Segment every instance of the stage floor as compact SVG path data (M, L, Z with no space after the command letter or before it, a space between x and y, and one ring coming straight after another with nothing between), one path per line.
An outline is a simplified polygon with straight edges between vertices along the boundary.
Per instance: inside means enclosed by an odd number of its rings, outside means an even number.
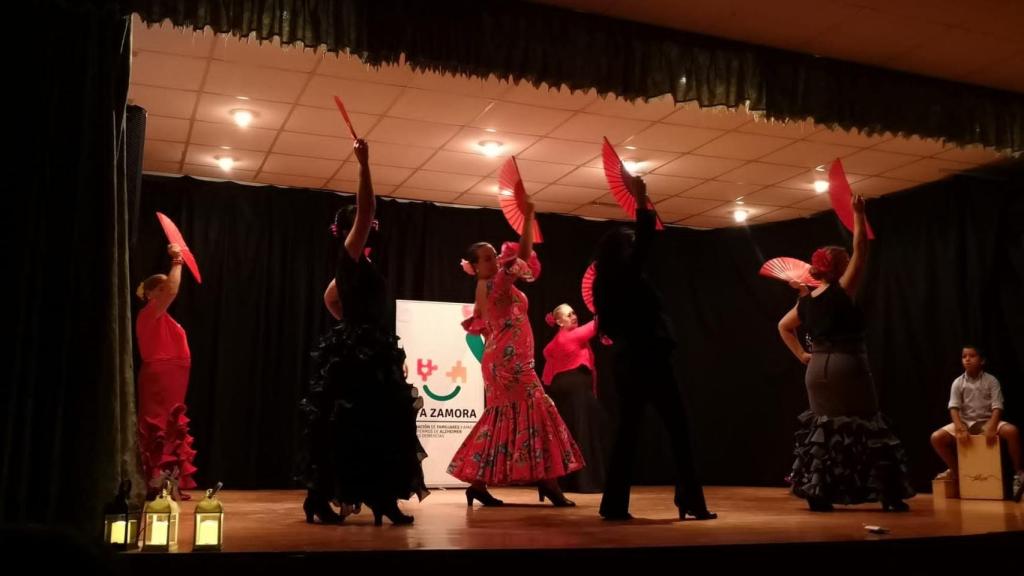
M677 520L670 487L636 487L633 492L631 512L637 518L630 522L605 522L597 514L600 495L568 495L578 503L576 508L555 508L538 502L536 490L521 488L497 488L491 493L507 502L502 508L467 508L463 490L436 490L422 503L402 503L403 510L417 517L412 526L373 526L372 514L366 509L339 525L306 524L301 507L305 491L224 491L219 495L226 509L224 544L225 552L316 552L430 550L588 549L674 547L861 541L947 537L1016 532L1024 536L1024 504L1002 501L933 500L932 495L924 494L909 501L910 513L883 513L876 504L837 508L834 513L814 513L783 488L706 487L709 509L720 514L718 520L703 522ZM194 504L201 493L193 492L193 500L182 504L179 552L191 550ZM890 531L883 535L868 533L864 525L881 525Z

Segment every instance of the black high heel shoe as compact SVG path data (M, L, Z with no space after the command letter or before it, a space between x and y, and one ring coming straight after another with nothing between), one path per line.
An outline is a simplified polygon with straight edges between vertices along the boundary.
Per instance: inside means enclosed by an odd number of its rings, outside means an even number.
M478 490L471 486L465 490L467 505L471 507L474 499L478 501L485 507L502 506L504 502L492 496L486 489Z
M635 519L628 511L624 512L600 511L599 514L603 520L608 521L627 521Z
M345 519L334 511L327 500L309 495L306 498L303 505L307 524L314 524L314 517L318 518L321 524L339 524Z
M539 501L542 502L547 498L556 507L572 507L576 506L575 502L566 498L560 490L554 491L543 485L538 485L538 491Z
M834 508L831 502L823 498L808 498L807 500L810 511L817 512L832 512Z
M693 511L695 510L679 509L679 519L686 521L690 516L694 520L700 521L717 519L718 515L705 509Z
M882 501L882 508L884 512L908 512L910 509L909 505L905 502L901 500L896 500L892 501Z
M375 526L382 526L382 517L386 517L395 525L411 525L414 521L414 516L403 514L398 507L396 502L392 502L383 506L375 506L369 505L373 513Z

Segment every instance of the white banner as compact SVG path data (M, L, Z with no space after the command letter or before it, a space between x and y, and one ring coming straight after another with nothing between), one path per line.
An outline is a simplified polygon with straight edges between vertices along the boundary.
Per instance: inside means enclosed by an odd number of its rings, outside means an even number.
M418 417L418 435L428 455L423 465L427 486L462 486L465 485L446 473L447 467L456 451L482 414L484 407L484 387L478 354L482 354L482 341L479 337L468 336L461 326L461 321L472 312L472 305L454 303L398 300L396 304L396 332L407 355L408 381L417 387L424 400L424 405Z

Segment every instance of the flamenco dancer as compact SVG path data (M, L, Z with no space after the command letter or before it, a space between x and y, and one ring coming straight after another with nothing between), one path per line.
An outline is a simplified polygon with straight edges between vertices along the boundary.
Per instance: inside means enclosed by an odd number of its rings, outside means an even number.
M338 321L321 340L314 354L315 367L309 393L300 405L307 419L308 463L306 473L308 494L303 506L307 522L338 523L365 503L373 512L375 525L381 525L384 516L394 524L412 524L414 517L401 512L396 502L416 496L421 500L428 495L420 462L427 456L416 434L416 415L423 402L416 389L404 380L405 354L390 328L393 324L393 304L387 299L385 280L363 250L372 245L380 226L374 218L375 202L368 162L369 147L361 138L354 141L354 152L361 168L356 207L339 209L331 229L337 252L334 279L325 293L325 303ZM332 500L341 504L341 515L330 508Z
M810 274L822 284L800 297L796 306L783 317L779 324L780 336L797 359L808 365L805 380L810 409L800 416L800 428L796 435L795 458L791 478L793 494L807 500L810 510L821 512L832 511L834 504L854 504L880 501L884 511L906 511L910 508L903 500L915 495L908 483L906 458L902 444L889 428L885 417L879 412L874 386L867 359L864 341L865 321L855 298L862 280L868 249L863 197L850 198L854 215L852 256L839 246L822 247L813 253ZM805 328L812 343L810 354L801 347L796 331L801 325Z
M136 333L142 364L138 378L139 411L138 424L139 443L144 476L148 487L148 497L155 497L166 482L170 480L174 499L189 500L189 495L179 490L196 488L193 476L197 469L192 463L196 453L192 448L193 438L189 435L185 401L191 364L191 356L185 331L169 314L168 309L178 295L183 260L181 246L171 243L167 250L171 260L171 267L167 274L156 274L149 277L138 286L135 294L146 303L136 319Z
M664 312L660 294L643 272L643 267L649 255L655 232L655 214L648 208L645 183L638 177L629 177L624 181L636 200L636 233L624 227L613 229L603 237L598 247L595 263L594 302L599 332L612 340L615 354L614 372L620 405L620 422L612 454L600 510L601 516L607 520L630 520L629 503L636 446L646 404L651 402L669 432L676 470L675 503L681 521L689 517L699 520L715 519L717 515L707 510L702 487L693 460L686 413L671 362L676 343L671 321Z
M545 317L550 326L557 326L558 331L544 349L545 363L542 380L572 436L576 440L587 463L587 467L562 478L560 485L565 491L583 493L600 493L604 486L605 460L605 432L607 428L603 410L596 397L596 374L593 351L590 343L597 335L597 325L594 319L580 326L576 312L567 304L561 304Z
M575 506L574 502L564 497L557 479L584 467L582 455L550 398L546 395L534 369L534 343L532 330L527 316L528 304L526 297L515 285L517 280L534 281L540 273L540 263L533 249L533 205L527 201L520 243L504 243L500 257L491 244L481 242L470 245L462 265L464 271L476 277L475 313L462 324L469 333L484 335L486 342L481 364L485 386L485 411L454 456L448 467L447 473L471 485L466 491L467 503L470 507L475 499L485 506L499 506L504 503L487 492L487 485L537 484L540 501L547 498L556 507Z

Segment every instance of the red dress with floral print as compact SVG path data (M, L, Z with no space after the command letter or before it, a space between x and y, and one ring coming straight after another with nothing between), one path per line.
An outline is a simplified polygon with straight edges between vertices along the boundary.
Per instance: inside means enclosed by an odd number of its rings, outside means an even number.
M486 344L481 362L485 387L485 411L449 464L448 473L465 482L481 481L492 485L525 484L561 477L585 466L582 455L551 399L547 396L535 371L533 334L527 315L528 299L514 284L519 278L532 282L540 273L540 262L533 253L527 263L515 256L519 246L507 242L502 248L500 270L488 284L486 313L481 317L473 316L463 323L468 332L484 334Z

